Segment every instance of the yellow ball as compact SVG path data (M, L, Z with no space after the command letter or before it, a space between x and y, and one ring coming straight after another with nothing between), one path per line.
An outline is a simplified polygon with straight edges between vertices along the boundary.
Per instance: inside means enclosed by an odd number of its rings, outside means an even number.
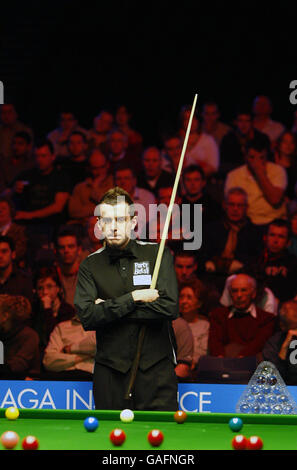
M19 410L15 407L10 407L6 409L5 413L5 417L10 420L14 420L18 418L19 416Z

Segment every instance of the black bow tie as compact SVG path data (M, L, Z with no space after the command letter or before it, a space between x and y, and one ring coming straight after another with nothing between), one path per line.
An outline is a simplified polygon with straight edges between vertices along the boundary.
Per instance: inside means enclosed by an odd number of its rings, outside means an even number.
M243 318L250 315L250 313L245 311L243 311L235 310L233 313L234 318Z
M110 260L110 261L112 264L114 263L121 258L127 258L132 259L137 257L132 253L132 251L128 249L108 249L108 253Z

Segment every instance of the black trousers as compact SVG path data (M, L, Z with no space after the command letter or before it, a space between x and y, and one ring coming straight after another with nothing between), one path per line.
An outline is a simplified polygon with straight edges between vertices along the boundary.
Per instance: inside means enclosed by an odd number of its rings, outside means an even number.
M129 408L135 410L158 411L175 411L178 409L177 396L177 378L174 369L174 364L168 358L164 358L152 367L145 371L138 370L133 390L131 401L125 401L125 394L129 383L130 371L125 374L101 364L96 363L95 366L93 380L93 391L95 406L96 409L106 409L121 410L125 408Z

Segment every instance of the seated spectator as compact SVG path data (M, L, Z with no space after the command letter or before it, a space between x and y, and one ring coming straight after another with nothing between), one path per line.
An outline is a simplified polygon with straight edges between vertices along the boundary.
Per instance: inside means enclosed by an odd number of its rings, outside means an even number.
M284 126L279 122L271 120L271 115L273 110L271 100L266 96L262 95L258 95L254 100L253 105L253 112L254 116L253 123L254 127L268 136L271 142L272 146L274 146L275 142L284 131L285 130Z
M193 354L194 344L192 332L190 327L186 320L181 317L179 317L171 322L172 324L176 346L176 356L177 364L175 368L175 372L177 376L179 382L185 382L191 378L191 373L193 361Z
M34 284L36 294L32 308L32 315L30 325L38 334L41 357L43 356L44 350L48 343L50 335L56 325L60 322L71 319L75 314L75 310L73 306L67 303L64 299L62 285L57 271L54 266L43 266L36 272Z
M295 186L297 178L297 142L296 137L292 132L286 131L277 139L273 157L273 161L284 168L287 174L288 185L287 187L286 194L290 200L294 199L295 195Z
M297 348L295 343L292 349L291 345L292 341L296 342L297 336L297 300L291 300L282 304L279 314L280 320L280 331L277 331L273 336L268 339L263 348L262 352L263 360L271 362L275 365L286 384L291 385L297 385L297 368L296 364L290 360L290 355ZM294 356L295 361L296 363L296 356Z
M59 127L52 131L48 133L47 138L52 144L55 153L58 157L62 157L69 156L69 150L68 143L69 137L73 131L77 131L85 134L88 132L79 125L77 119L72 111L65 110L60 113L59 120Z
M81 259L83 259L90 254L100 249L103 245L103 239L99 236L101 235L101 231L98 225L98 216L92 216L88 218L86 224L86 228L87 236L83 238L82 243L82 248L83 250Z
M218 171L220 162L219 151L218 147L214 138L202 131L197 115L194 114L192 122L192 126L190 131L187 148L185 155L184 165L187 166L191 164L196 164L202 167L207 178L209 177ZM191 112L191 108L187 106L184 106L181 111L180 116L180 127L179 134L182 139L184 139Z
M151 191L157 198L159 188L171 186L172 188L174 184L174 176L167 171L162 169L162 156L160 150L156 147L147 147L143 153L142 158L143 171L137 175L137 182L138 186L142 188Z
M24 124L18 120L18 115L14 105L12 104L1 104L0 125L0 154L5 160L12 156L13 152L12 144L14 135L18 132L24 132L28 133L33 139L33 133L31 129Z
M143 207L143 211L137 210L137 215L138 221L137 228L134 233L142 234L143 233L146 222L150 220L149 209L151 204L156 204L156 199L152 192L137 186L137 180L136 175L132 167L128 167L125 165L119 167L115 170L114 177L114 182L116 186L120 187L126 191L133 198L134 204Z
M220 273L224 275L236 272L244 267L244 265L260 255L262 246L262 235L260 230L253 224L247 216L248 205L247 200L247 194L243 189L234 187L228 191L223 202L224 216L219 219L208 224L204 231L205 235L203 242L203 250L207 260L205 265L206 271Z
M192 251L180 251L175 253L174 260L174 266L177 279L179 285L193 277L197 276L198 262L196 254Z
M209 349L210 355L220 357L237 357L256 356L260 354L265 343L268 339L274 333L276 321L276 316L270 313L264 311L255 305L254 301L256 297L257 288L255 279L245 274L238 274L230 281L230 295L232 299L232 306L228 307L219 307L213 310L210 314Z
M258 141L266 143L266 147L270 152L270 140L266 135L253 127L252 114L249 110L242 109L237 111L234 123L236 127L223 137L220 146L220 170L223 175L225 175L230 171L239 167L245 163L245 159L248 144L252 141L256 143Z
M211 101L207 101L209 102L204 103L202 110L202 123L201 127L203 132L212 136L215 140L218 146L220 146L221 141L224 136L230 131L231 131L231 127L220 121L220 112L217 103Z
M118 167L123 166L130 166L136 174L142 171L141 156L133 154L128 148L128 137L123 131L119 130L113 130L107 135L106 146L108 159L112 175Z
M213 220L217 220L222 214L221 206L205 191L206 179L203 169L197 165L190 165L183 170L182 175L182 179L184 191L184 194L181 200L181 204L187 204L190 208L190 223L191 231L194 231L194 208L196 204L202 204L202 219L203 225Z
M33 168L35 163L32 153L32 136L27 132L24 131L15 133L12 139L12 152L10 156L6 159L2 158L0 161L0 191L3 191L7 187L13 182L17 175L23 171Z
M261 309L273 314L276 315L278 314L279 303L273 293L268 287L264 287L260 282L257 282L257 292L255 300L255 305ZM226 307L232 306L232 298L230 294L230 283L236 275L234 274L227 278L225 284L223 292L220 299L220 304Z
M241 187L247 193L248 199L248 206L247 215L255 225L266 225L276 218L282 217L286 217L286 210L285 193L287 186L287 178L285 170L281 166L266 160L269 150L266 140L257 139L249 142L247 147L246 164L243 165L227 174L224 191L226 195L232 187Z
M89 158L89 166L90 176L84 181L76 185L69 199L68 208L69 217L72 221L82 225L89 217L94 215L94 211L96 206L104 193L113 186L113 177L109 171L109 164L106 156L99 149L94 149Z
M71 319L58 323L53 330L50 336L43 359L44 368L49 372L54 372L55 374L52 378L63 380L92 380L93 370L96 351L96 336L95 331L85 331L77 315Z
M4 364L0 365L0 379L18 380L38 377L40 370L40 360L38 342L38 335L33 329L27 326L31 313L31 306L29 301L25 297L12 295L0 294L0 338L4 347Z
M196 365L200 357L207 354L208 350L208 344L209 322L204 315L199 312L203 307L204 298L206 293L205 291L205 287L201 281L197 279L192 279L194 280L184 282L180 287L179 301L180 315L186 320L190 327L192 332L194 342L193 361L193 366Z
M12 190L13 196L13 201L17 209L15 217L15 221L19 221L26 226L30 242L30 249L33 257L36 249L44 244L49 244L52 240L52 235L55 229L66 218L66 206L69 196L69 188L67 176L54 167L55 156L52 145L48 140L42 140L35 146L36 168L21 173L17 177Z
M250 268L256 277L262 279L265 286L271 289L276 298L281 302L293 299L297 293L297 285L296 281L297 273L297 257L288 251L288 247L290 239L290 225L288 221L283 219L277 219L269 224L264 241L264 248L262 253L256 261L252 263Z
M162 152L162 168L170 173L176 174L177 169L179 164L182 148L183 143L181 138L177 135L169 135L164 138L164 148Z
M13 205L9 199L3 198L0 197L0 236L7 236L13 240L15 248L15 257L14 261L16 265L20 267L24 267L26 263L27 251L27 236L26 231L24 227L20 225L15 223L13 218L15 211Z
M289 219L290 221L290 231L291 235L290 240L288 247L288 251L297 257L297 208L296 210L292 212Z
M106 143L108 136L111 131L113 127L114 118L111 112L107 110L103 110L93 119L93 128L89 130L88 134L88 138L89 148L91 151L96 148L102 152L107 155L107 147Z
M69 184L70 188L69 188L71 193L74 187L79 183L85 180L89 176L89 172L87 152L88 145L86 136L83 132L77 131L73 131L70 135L67 142L68 147L69 155L65 157L58 157L55 162L55 166L64 173L68 175Z
M27 298L31 303L33 298L33 286L32 279L30 274L18 268L15 264L16 252L14 243L12 239L6 235L4 236L0 236L0 294L7 294L15 296L22 296Z
M116 109L115 118L116 128L124 132L128 139L128 143L127 150L137 158L139 158L142 152L143 138L141 134L133 128L131 126L132 113L131 112L126 105L121 105Z
M82 243L77 231L70 225L60 227L60 228L55 241L55 247L57 259L57 268L61 284L62 284L65 301L73 306L74 304L74 296L76 288L77 279L79 266L81 261Z

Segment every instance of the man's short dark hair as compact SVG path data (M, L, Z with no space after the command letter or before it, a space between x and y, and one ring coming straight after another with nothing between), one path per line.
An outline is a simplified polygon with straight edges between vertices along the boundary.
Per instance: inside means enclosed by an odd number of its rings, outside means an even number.
M193 164L192 164L188 166L183 170L182 175L183 179L186 175L196 172L197 172L200 174L202 179L204 180L206 179L204 171L201 166Z
M45 138L41 138L43 139L39 139L35 144L35 149L39 149L43 147L48 147L49 150L51 154L54 154L54 147L52 143L49 139Z
M14 134L13 139L18 138L24 139L23 140L27 143L25 144L30 145L32 142L32 138L30 134L28 132L24 131L19 131Z
M261 152L266 151L268 154L270 151L270 142L268 137L264 134L258 134L258 135L246 143L246 149L247 153L250 149L256 150L254 151Z
M14 240L10 237L6 235L1 235L0 238L0 243L7 243L9 245L10 249L12 252L15 251L15 244Z
M288 238L290 238L291 234L291 230L290 221L286 219L285 219L277 218L279 219L275 219L268 224L267 229L267 234L268 232L270 227L273 226L279 227L281 228L285 227L287 229L288 233Z
M70 140L70 139L73 135L77 135L81 136L81 137L86 145L87 141L87 138L85 134L86 133L84 133L80 131L76 130L76 131L71 132L71 134L69 135L67 143L69 144Z
M126 202L130 208L132 205L131 209L133 209L133 210L129 211L131 217L135 216L134 215L134 212L133 205L134 207L134 202L130 196L125 190L121 188L116 186L116 187L112 188L105 193L100 200L94 211L94 215L98 217L100 216L100 205L103 204L116 205L118 202L118 197L124 197Z
M134 178L136 178L136 174L133 168L130 166L124 163L120 163L119 165L115 167L114 172L114 178L118 172L123 171L127 171L127 170L131 172Z
M58 246L58 239L64 237L71 236L75 238L77 242L77 245L80 246L82 245L82 241L77 229L76 228L69 225L64 225L66 226L61 226L55 238L55 244L57 248Z

